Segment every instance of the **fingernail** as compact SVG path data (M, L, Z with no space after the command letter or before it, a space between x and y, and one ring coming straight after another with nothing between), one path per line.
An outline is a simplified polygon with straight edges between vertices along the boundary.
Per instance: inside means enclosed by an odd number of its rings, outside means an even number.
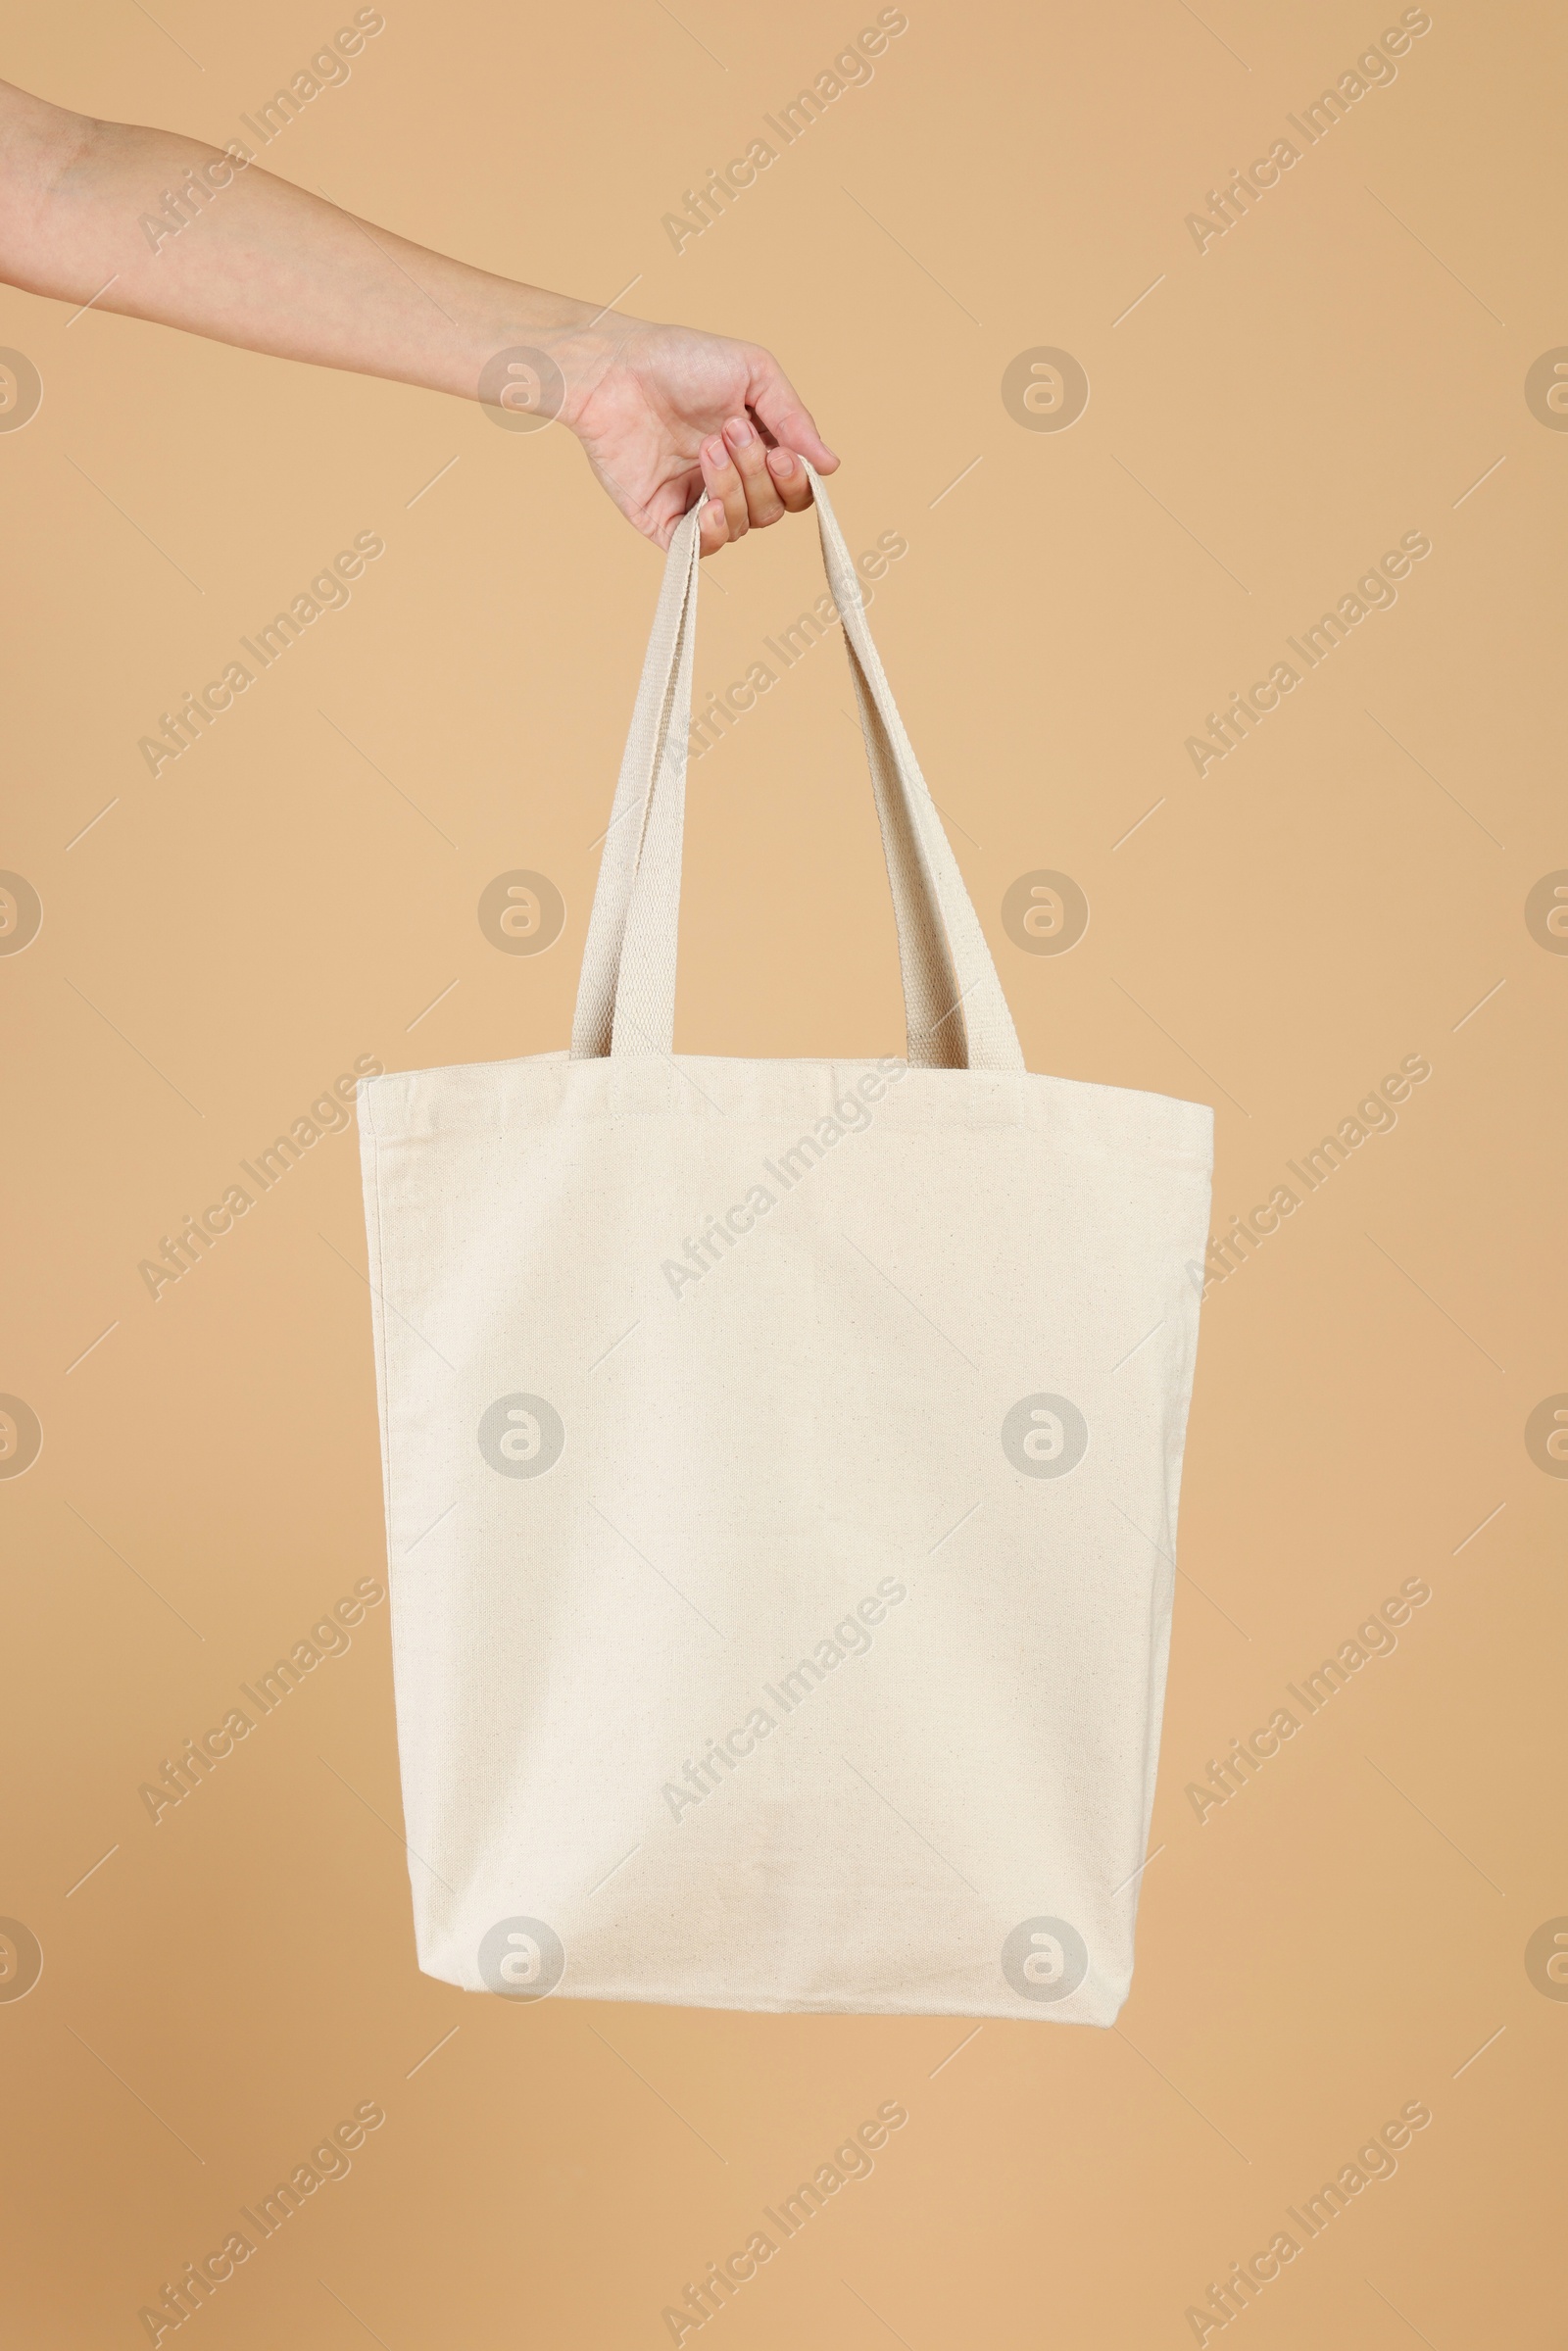
M780 448L767 452L767 465L776 477L787 479L793 473L795 463L794 455L787 450Z
M724 430L725 435L732 445L736 447L748 446L754 437L752 430L743 416L727 420Z
M703 454L710 464L715 467L725 463L727 454L721 437L716 435L710 438L704 445Z

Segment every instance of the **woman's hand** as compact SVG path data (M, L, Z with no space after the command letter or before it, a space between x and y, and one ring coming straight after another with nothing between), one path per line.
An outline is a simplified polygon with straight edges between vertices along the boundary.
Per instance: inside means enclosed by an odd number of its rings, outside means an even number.
M811 504L811 494L802 458L826 474L839 465L773 356L760 347L678 326L612 318L560 357L566 387L561 416L581 442L594 472L636 528L665 548L681 515L702 496L701 550L704 555Z

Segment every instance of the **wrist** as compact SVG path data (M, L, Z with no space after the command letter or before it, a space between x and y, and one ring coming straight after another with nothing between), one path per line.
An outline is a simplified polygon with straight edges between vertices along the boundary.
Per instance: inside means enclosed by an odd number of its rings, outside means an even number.
M480 400L519 412L530 409L548 416L580 437L584 413L605 373L632 337L646 330L643 321L578 301L526 288L511 288L511 294L524 298L508 302L487 324L486 345L478 371Z

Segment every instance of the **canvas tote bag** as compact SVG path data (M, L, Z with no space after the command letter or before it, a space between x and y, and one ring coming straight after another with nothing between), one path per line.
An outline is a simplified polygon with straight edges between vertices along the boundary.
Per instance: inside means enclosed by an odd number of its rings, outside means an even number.
M1208 1216L1212 1112L1186 1101L1028 1073L989 951L871 645L855 569L818 480L820 539L858 698L897 912L908 1052L869 1062L691 1056L673 1051L676 930L698 568L696 510L674 532L588 927L570 1053L377 1076L360 1094L406 1827L420 1968L455 1984L528 2001L549 1994L743 2009L935 2013L1110 2024L1128 1990L1167 1665L1178 1495Z

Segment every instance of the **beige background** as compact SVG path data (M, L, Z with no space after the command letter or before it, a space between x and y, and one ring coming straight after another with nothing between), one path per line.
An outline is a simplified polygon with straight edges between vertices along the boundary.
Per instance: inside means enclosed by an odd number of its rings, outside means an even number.
M43 409L0 445L10 661L1 857L42 895L41 934L0 968L8 1035L7 1302L0 1382L40 1415L42 1456L4 1486L8 1828L0 1907L39 1938L43 1977L0 2017L6 2078L7 2339L29 2351L146 2340L136 2316L363 2100L386 2123L191 2323L217 2348L661 2343L661 2312L886 2099L910 2117L879 2157L702 2332L740 2346L1178 2345L1194 2305L1411 2100L1433 2123L1235 2322L1255 2346L1560 2345L1558 2136L1568 2009L1526 1975L1530 1935L1568 1909L1560 1816L1561 1530L1568 1490L1526 1452L1526 1417L1568 1383L1563 1335L1561 1004L1568 963L1526 929L1526 893L1568 860L1558 732L1564 439L1527 408L1526 368L1562 342L1562 26L1554 12L1435 0L1431 32L1239 225L1200 255L1183 222L1398 14L1157 0L1088 11L909 1L909 29L720 222L676 257L660 223L875 13L619 1L609 13L388 0L386 29L268 154L270 166L423 243L562 289L766 340L846 458L835 494L853 547L904 533L872 622L1001 965L1032 1067L1213 1102L1218 1231L1412 1053L1432 1078L1204 1306L1163 1758L1133 1996L1115 2033L481 2001L418 1977L412 1956L384 1606L183 1804L152 1824L137 1789L384 1556L355 1143L331 1136L156 1305L136 1266L364 1053L393 1067L527 1053L564 1043L590 888L660 565L601 497L563 432L503 434L475 407L0 293L0 338L40 369ZM693 1053L877 1053L903 1044L891 923L841 653L819 647L692 776L679 1043ZM88 0L9 30L5 73L79 109L226 138L352 12ZM151 779L136 741L363 528L386 556L194 750ZM1183 742L1410 529L1434 552L1247 743L1199 780ZM813 532L787 528L722 557L705 589L699 679L722 686L820 589ZM1433 1598L1256 1779L1200 1824L1184 1790L1411 1576ZM497 954L475 920L485 883L521 866L558 882L567 929L540 957ZM1072 874L1093 915L1070 955L1021 954L1000 921L1007 885L1037 867ZM1037 345L1074 353L1093 394L1070 431L1021 430L999 394L1006 365Z

